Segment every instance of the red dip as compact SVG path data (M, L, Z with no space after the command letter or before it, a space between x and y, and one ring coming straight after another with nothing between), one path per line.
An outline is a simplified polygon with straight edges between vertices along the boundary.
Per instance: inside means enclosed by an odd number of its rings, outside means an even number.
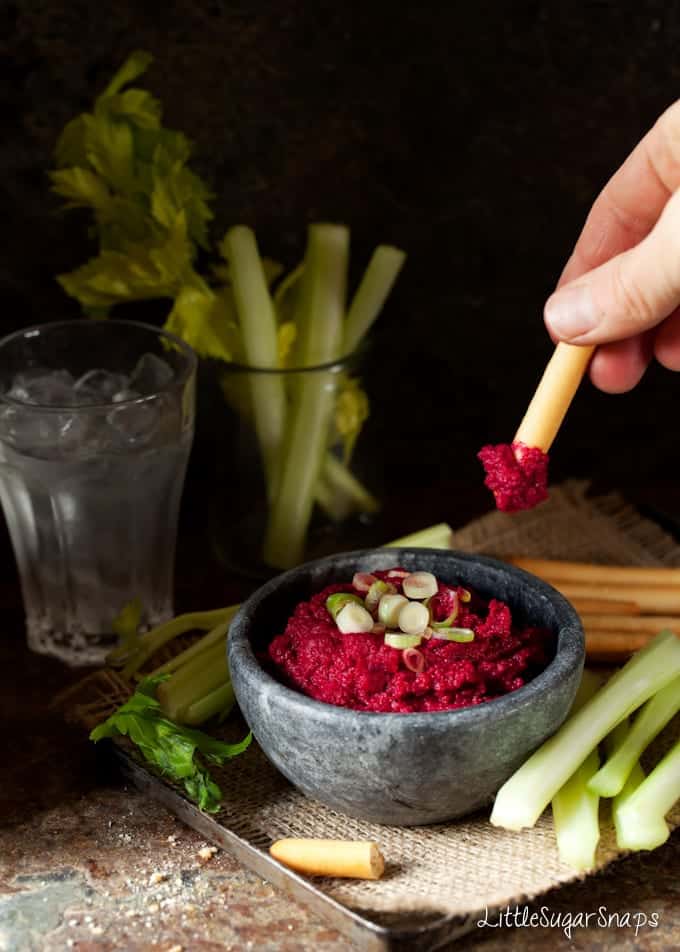
M385 645L382 631L342 634L326 607L327 596L339 592L360 594L351 583L331 585L295 607L283 633L275 637L268 647L268 659L286 684L319 701L360 711L396 713L440 711L474 705L500 697L521 687L545 667L552 655L552 635L548 630L514 623L509 606L494 598L487 602L473 594L469 602L462 601L470 594L464 589L439 585L429 604L433 622L442 621L450 614L452 601L458 600L457 626L474 630L474 641L462 643L429 637L423 639L417 649L423 660L421 672L412 670L412 649L405 651ZM374 572L376 578L390 581L401 592L400 581L387 576L387 572Z
M498 510L506 512L513 512L532 508L547 499L548 457L540 448L526 446L520 442L511 444L488 445L482 448L478 454L486 472L485 485L493 492Z

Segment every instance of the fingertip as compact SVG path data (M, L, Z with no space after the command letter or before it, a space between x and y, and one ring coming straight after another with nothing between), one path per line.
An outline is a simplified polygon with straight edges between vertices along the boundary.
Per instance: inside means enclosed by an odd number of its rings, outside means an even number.
M652 358L652 349L649 335L638 335L637 337L602 345L597 348L590 365L590 378L594 385L605 393L618 394L628 392L639 383Z
M658 329L654 342L654 355L660 364L671 371L680 371L680 310L675 310L663 323Z

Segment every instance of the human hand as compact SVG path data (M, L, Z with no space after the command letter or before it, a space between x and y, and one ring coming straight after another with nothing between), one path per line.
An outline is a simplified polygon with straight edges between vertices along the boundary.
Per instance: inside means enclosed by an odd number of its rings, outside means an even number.
M553 339L581 345L598 345L590 365L590 378L599 389L612 393L624 392L636 386L653 357L670 370L680 371L680 99L663 114L600 193L591 210L556 290L545 305L545 323Z

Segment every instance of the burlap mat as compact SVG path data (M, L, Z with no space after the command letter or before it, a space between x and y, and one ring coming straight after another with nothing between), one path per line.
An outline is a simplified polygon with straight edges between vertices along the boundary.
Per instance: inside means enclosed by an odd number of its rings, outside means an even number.
M253 743L248 752L214 774L224 793L224 809L215 817L219 823L264 852L275 838L295 836L377 840L388 862L385 877L376 882L319 879L317 887L347 907L382 924L399 927L437 915L468 916L479 911L524 902L560 884L580 878L558 859L549 810L534 829L511 834L488 824L488 811L448 824L417 828L395 828L375 825L348 818L304 797L279 775ZM614 495L587 500L585 483L570 483L553 491L550 501L534 511L511 516L493 512L454 533L453 548L503 557L515 554L629 564L680 565L680 546L669 536ZM125 697L125 688L113 674L107 673L90 682L88 698L72 696L71 714L87 725L98 722ZM619 856L605 804L602 807L602 838L598 849L597 868L603 868ZM659 740L657 750L666 749L680 731L680 720L676 718ZM668 817L672 828L680 825L680 805Z

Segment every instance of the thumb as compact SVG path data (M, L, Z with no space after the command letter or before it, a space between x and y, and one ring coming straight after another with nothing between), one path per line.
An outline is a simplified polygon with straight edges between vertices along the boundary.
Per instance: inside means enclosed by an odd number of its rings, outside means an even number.
M579 344L592 345L629 338L657 325L680 305L680 190L667 203L654 228L639 244L562 287L549 298L545 307L545 323L554 338Z

